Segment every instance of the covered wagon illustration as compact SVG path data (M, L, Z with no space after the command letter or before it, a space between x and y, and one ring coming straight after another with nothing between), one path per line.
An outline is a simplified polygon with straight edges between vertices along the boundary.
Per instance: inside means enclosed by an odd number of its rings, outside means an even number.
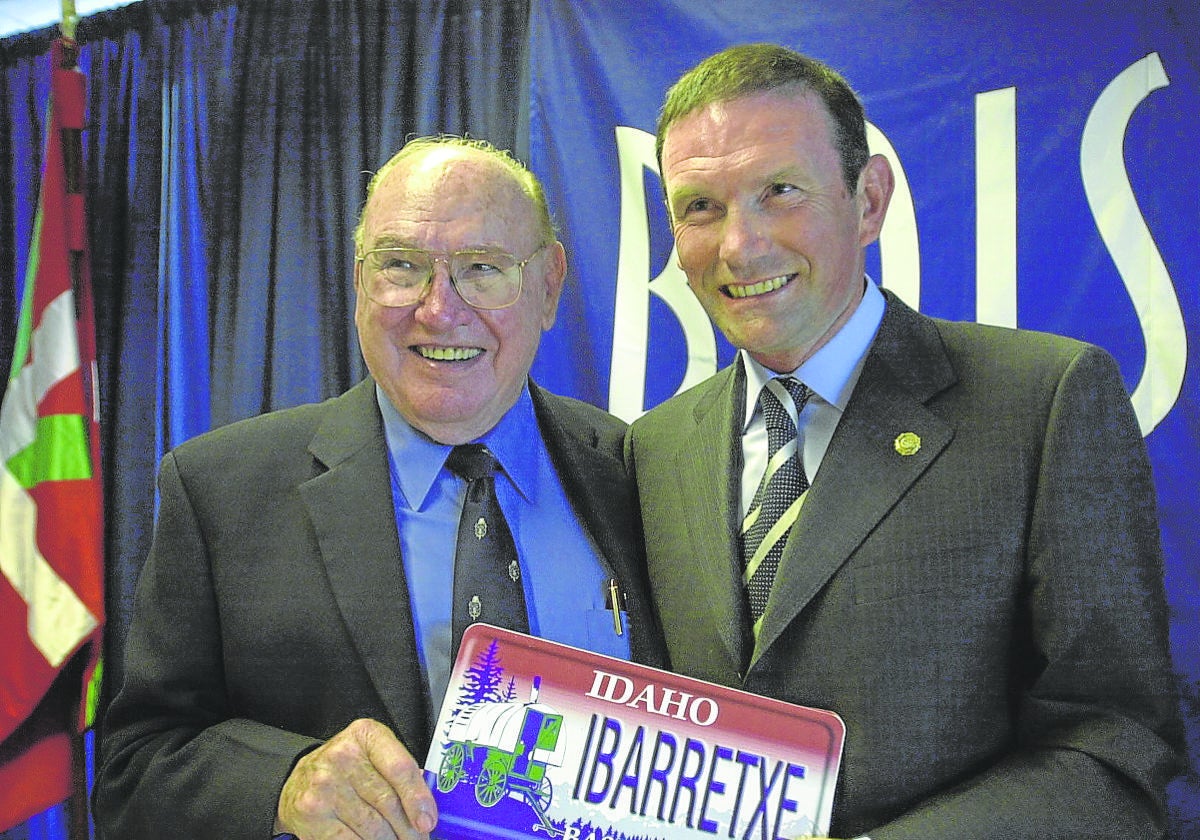
M437 775L437 788L444 793L450 793L463 781L473 784L476 801L485 808L493 807L509 794L535 809L541 824L533 827L545 829L552 837L561 834L547 821L546 812L553 798L551 779L545 774L548 766L561 766L566 746L561 738L562 716L554 708L538 702L541 677L535 677L529 702L511 701L487 701L466 705L450 723L447 734L447 743Z

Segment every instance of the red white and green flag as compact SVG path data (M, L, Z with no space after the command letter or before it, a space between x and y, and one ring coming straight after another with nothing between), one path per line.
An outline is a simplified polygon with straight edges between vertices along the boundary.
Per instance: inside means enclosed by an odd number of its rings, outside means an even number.
M41 186L11 370L0 411L0 831L72 796L74 740L87 724L88 690L98 663L103 612L103 519L95 381L95 338L83 190L81 132L85 124L85 79L75 66L75 42L60 38L52 48L52 84ZM69 665L72 684L54 683Z

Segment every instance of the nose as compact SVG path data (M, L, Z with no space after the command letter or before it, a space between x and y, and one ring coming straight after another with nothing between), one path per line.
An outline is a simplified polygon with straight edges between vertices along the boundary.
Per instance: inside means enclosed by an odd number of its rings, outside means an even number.
M719 253L720 258L736 273L739 269L749 267L769 250L769 239L762 231L762 221L754 212L735 207L728 210L722 226Z
M467 322L473 310L461 297L453 285L446 260L437 257L434 262L432 276L424 288L418 300L414 315L419 322L435 330L444 331Z

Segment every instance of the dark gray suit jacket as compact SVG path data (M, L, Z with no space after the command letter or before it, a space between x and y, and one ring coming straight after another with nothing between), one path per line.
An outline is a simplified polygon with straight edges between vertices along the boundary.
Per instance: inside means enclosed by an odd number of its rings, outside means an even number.
M279 791L297 757L360 717L375 718L390 726L420 762L432 738L394 517L384 434L371 380L334 399L243 421L185 443L164 458L159 477L161 504L152 548L140 580L126 651L125 681L105 720L95 798L97 824L109 840L173 837L218 840L263 840L270 837ZM624 424L592 406L545 392L531 383L535 413L550 455L578 516L627 593L633 657L649 664L662 665L662 645L648 605L637 506L620 458Z
M1154 493L1143 443L1116 366L1104 351L1066 338L929 319L889 295L884 321L788 542L755 651L747 635L737 536L744 384L738 363L635 421L627 438L626 461L636 477L647 540L649 576L674 670L842 715L849 729L830 836L890 838L1147 838L1159 835L1164 822L1163 787L1180 762ZM894 442L905 431L920 436L919 452L901 455Z

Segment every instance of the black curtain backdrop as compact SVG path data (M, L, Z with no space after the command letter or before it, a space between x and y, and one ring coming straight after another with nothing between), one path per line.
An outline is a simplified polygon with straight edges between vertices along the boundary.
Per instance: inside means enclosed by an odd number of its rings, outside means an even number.
M156 463L166 449L200 432L252 414L336 395L362 377L364 371L353 330L352 235L369 176L411 135L446 132L485 138L528 159L527 0L146 0L82 20L77 33L89 94L89 126L85 134L90 235L96 303L105 485L108 604L105 698L120 681L122 649L134 585L153 532ZM0 366L9 369L40 170L49 70L47 55L56 31L49 29L0 41L0 257Z

